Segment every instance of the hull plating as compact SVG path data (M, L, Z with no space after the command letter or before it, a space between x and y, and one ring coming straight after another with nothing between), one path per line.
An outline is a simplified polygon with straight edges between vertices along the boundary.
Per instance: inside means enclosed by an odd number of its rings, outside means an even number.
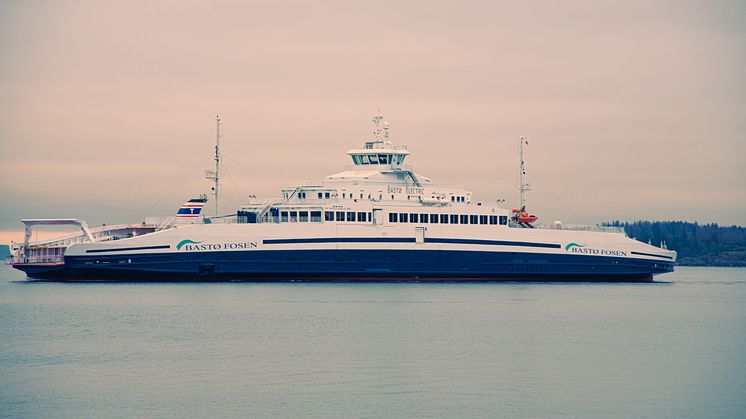
M271 281L307 280L312 281L520 281L528 280L545 281L650 281L654 275L673 271L673 263L629 258L532 253L438 250L255 250L249 251L136 254L109 256L66 256L64 269L45 272L27 272L31 278L86 281L91 280L161 281L174 280L220 281L224 280Z

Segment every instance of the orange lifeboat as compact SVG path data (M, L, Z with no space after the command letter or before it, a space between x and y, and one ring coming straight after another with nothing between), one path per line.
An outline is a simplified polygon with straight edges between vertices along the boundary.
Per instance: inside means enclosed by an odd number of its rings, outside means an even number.
M520 223L529 223L529 224L534 222L538 219L536 215L531 215L527 214L529 213L523 212L518 215L517 220Z
M524 211L518 210L520 209L512 209L513 213L513 218L516 222L521 223L525 223L530 224L535 222L539 218L536 216L531 214L531 215Z

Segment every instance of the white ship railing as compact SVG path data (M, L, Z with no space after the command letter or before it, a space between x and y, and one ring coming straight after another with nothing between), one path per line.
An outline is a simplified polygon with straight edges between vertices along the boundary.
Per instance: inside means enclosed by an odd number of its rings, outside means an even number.
M597 225L584 225L566 224L550 224L536 225L535 228L544 229L557 230L580 231L600 232L615 233L625 234L624 228L622 227L605 226Z

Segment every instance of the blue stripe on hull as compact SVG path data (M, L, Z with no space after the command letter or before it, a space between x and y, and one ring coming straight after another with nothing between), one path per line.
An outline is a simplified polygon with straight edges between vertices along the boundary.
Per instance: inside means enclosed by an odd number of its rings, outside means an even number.
M441 250L252 250L224 252L185 252L136 255L86 256L65 257L65 271L57 277L68 279L117 279L136 280L153 279L157 280L182 279L214 280L233 279L256 280L262 279L279 280L478 280L651 280L652 275L673 271L673 263L638 259L577 255L564 255L535 253Z

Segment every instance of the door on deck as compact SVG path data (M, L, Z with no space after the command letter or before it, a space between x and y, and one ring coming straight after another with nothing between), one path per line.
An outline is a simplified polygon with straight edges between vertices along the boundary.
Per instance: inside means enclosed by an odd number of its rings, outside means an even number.
M373 209L373 221L375 225L383 225L383 210L381 209Z

